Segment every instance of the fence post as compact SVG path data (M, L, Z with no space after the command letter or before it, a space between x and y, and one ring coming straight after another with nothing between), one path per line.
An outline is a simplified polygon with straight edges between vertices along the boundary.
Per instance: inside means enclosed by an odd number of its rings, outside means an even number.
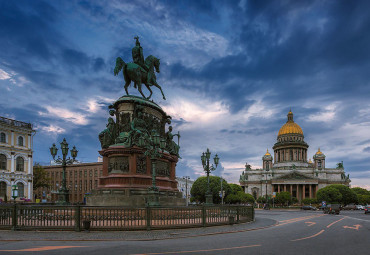
M236 210L237 216L237 220L236 218L238 224L240 221L240 209L239 211L240 207L238 206L237 206Z
M202 209L202 226L205 227L206 225L206 208L203 204Z
M12 216L12 229L13 231L17 230L17 205L15 202L14 204Z
M81 207L78 203L78 205L76 205L75 210L75 230L76 232L80 232L81 230Z
M150 206L147 206L146 209L146 226L147 230L151 230L151 219L152 217L151 210Z

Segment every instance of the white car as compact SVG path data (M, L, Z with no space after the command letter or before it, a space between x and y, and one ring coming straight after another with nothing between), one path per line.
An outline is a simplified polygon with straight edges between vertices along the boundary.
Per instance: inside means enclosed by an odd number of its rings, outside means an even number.
M356 205L356 210L364 210L364 206L360 205Z

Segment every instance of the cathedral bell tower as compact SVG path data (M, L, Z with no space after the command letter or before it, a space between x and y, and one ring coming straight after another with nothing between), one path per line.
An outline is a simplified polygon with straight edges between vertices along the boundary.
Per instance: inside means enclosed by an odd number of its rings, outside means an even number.
M267 151L263 157L262 156L263 164L263 169L266 170L271 170L272 168L272 162L273 158L269 152L267 148Z
M318 148L318 150L314 156L313 155L314 163L314 168L320 170L325 169L325 160L326 156L320 151L320 148Z

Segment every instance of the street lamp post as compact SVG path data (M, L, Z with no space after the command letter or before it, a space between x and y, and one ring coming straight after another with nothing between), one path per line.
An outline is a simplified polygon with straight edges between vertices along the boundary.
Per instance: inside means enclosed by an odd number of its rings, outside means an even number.
M209 164L211 153L207 147L207 151L202 153L201 159L203 168L204 170L207 174L207 187L206 196L206 205L213 205L213 200L212 193L210 190L209 180L209 176L210 172L216 170L217 166L219 162L219 158L217 154L216 154L214 158L214 162L215 166Z
M267 191L267 186L268 180L267 182L268 171L270 170L266 169L266 174L265 172L266 177L265 184L266 185L265 190L266 204L268 204Z
M223 191L223 180L222 175L220 179L221 185L221 189L220 193L221 199L221 205L223 205L224 201L223 203L224 199L225 191Z
M149 194L147 204L149 206L160 206L159 199L159 190L157 186L156 185L156 167L157 159L161 157L161 155L160 150L163 154L163 150L165 149L166 145L166 140L162 139L160 139L160 135L156 132L158 131L153 130L152 133L149 138L149 144L146 143L145 139L141 136L139 139L139 146L142 147L146 147L147 145L147 149L144 154L150 157L151 161L152 169L152 185L153 186L149 187L148 194Z
M66 186L66 166L73 163L74 162L78 152L75 146L74 145L71 151L71 153L72 159L68 157L67 159L67 157L69 149L68 144L65 138L64 138L62 143L60 143L62 152L63 159L58 156L58 159L55 160L55 155L56 157L58 149L55 144L54 142L53 145L50 149L50 152L52 156L56 163L62 164L63 171L62 174L62 180L61 187L58 191L57 193L58 195L58 199L57 203L60 204L69 204L69 191Z
M186 184L185 187L186 185L185 189L185 193L186 195L185 194L186 200L186 205L187 207L189 203L188 198L188 180L190 180L190 177L188 176L184 176L183 179L185 179Z

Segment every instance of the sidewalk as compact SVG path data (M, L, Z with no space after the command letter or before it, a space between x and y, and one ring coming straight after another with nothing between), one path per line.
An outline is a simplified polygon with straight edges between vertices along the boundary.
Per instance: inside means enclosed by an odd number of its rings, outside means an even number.
M0 231L0 241L48 241L46 240L55 241L101 241L99 240L108 241L143 241L158 240L180 238L210 235L231 233L238 232L250 231L269 227L275 225L277 222L271 219L257 217L254 222L240 224L209 227L199 228L177 229L158 230L146 231L106 231L108 232L100 231L81 232L65 231L14 231L6 230Z

